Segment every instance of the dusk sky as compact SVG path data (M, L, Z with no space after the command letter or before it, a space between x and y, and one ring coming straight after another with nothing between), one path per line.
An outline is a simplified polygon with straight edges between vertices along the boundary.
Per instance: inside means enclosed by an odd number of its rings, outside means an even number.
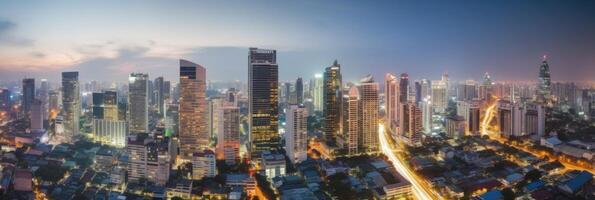
M0 80L17 80L25 77L46 78L57 81L61 71L79 70L83 80L104 80L125 81L129 72L146 72L153 78L163 75L168 79L177 79L178 59L183 58L205 66L209 80L246 80L248 47L270 48L278 50L280 80L296 79L298 75L308 79L337 59L342 66L343 76L352 81L371 73L379 81L386 72L400 73L407 72L414 79L426 78L438 80L441 73L448 72L453 79L480 79L487 70L495 80L536 80L542 56L548 55L553 80L595 80L595 1L468 1L194 1L28 1L0 1Z

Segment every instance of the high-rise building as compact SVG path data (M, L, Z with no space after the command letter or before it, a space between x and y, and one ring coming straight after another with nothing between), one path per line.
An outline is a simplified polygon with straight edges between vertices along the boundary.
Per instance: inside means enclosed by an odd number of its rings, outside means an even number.
M154 140L147 144L146 149L147 156L146 163L147 175L146 179L159 185L164 185L168 182L169 178L171 165L170 162L170 158L169 145L168 141L160 141Z
M385 96L386 118L386 122L388 129L392 134L396 134L396 129L398 126L399 113L398 109L399 99L397 98L399 90L399 81L395 75L388 73L385 76ZM393 135L393 137L395 136L397 135Z
M49 96L50 86L47 79L41 79L40 82L40 88L37 92L38 99L41 100L42 106L42 116L44 121L48 120L49 114L49 103L48 105L49 100Z
M432 97L431 97L433 108L435 113L444 113L446 110L448 103L448 89L447 84L448 83L443 80L439 80L437 81L433 81L431 85L432 89Z
M169 178L170 162L170 155L167 143L164 143L157 141L142 134L134 134L136 135L129 136L127 140L126 151L129 157L127 169L128 171L128 181L138 181L142 179L161 185L165 185Z
M457 100L461 101L465 101L472 100L478 97L477 92L477 84L472 80L468 80L463 83L460 83L456 89L457 89Z
M408 111L409 117L408 124L409 122L407 134L405 134L411 144L420 144L421 134L419 134L423 131L423 127L422 112L420 108L412 102L411 102L409 103L408 104Z
M11 99L11 94L10 90L4 88L0 88L0 111L8 111L11 107L12 104Z
M208 99L208 122L209 136L210 138L214 138L219 135L219 122L221 119L219 109L224 106L226 102L224 98L220 96L213 96Z
M409 85L409 77L407 73L403 73L400 75L398 97L400 103L403 104L407 103L408 101L409 91L408 93Z
M340 70L340 66L335 59L334 64L326 68L324 75L324 89L323 93L324 105L323 109L324 121L324 131L325 137L327 141L331 146L335 146L336 137L342 137L343 122L342 117L342 107L343 109L342 101L343 97L342 92L342 78Z
M131 133L145 133L149 131L148 124L148 100L149 102L148 74L138 73L131 73L129 77L128 107L128 119L130 124L129 128Z
M361 131L360 126L360 94L358 89L356 86L352 86L349 90L348 94L345 100L346 108L345 122L347 138L347 149L349 155L353 155L359 153L359 136Z
M180 60L180 87L179 110L179 125L180 153L185 157L190 157L196 152L209 148L209 132L207 129L207 124L206 117L207 113L206 96L206 69L202 66L186 60Z
M324 102L323 93L324 89L323 75L321 74L315 74L311 88L312 88L312 97L314 106L314 110L318 111L322 111L323 110Z
M427 133L431 133L432 131L432 127L433 123L432 118L433 114L431 97L430 96L426 96L423 100L419 102L419 106L421 107L422 113L422 120L423 132Z
M192 158L192 178L195 180L199 180L205 177L215 177L217 174L216 161L216 157L214 152L210 150L206 149L198 152L194 152Z
M44 115L43 108L43 103L41 100L35 99L31 105L30 110L30 129L33 130L38 130L43 129L43 113Z
M379 102L379 87L378 83L376 83L371 75L369 75L360 81L359 89L360 97L360 106L361 134L359 138L362 142L362 147L368 152L374 152L379 150L378 132Z
M448 137L453 138L459 138L465 135L465 119L461 116L450 116L446 118L446 133Z
M219 118L218 125L217 146L216 151L217 159L224 160L228 164L234 164L238 162L240 158L240 112L239 107L232 104L218 108L218 114Z
M304 88L303 81L301 77L297 77L299 78L296 80L295 88L296 100L296 104L303 104L304 96Z
M308 113L305 107L298 105L291 105L286 115L286 128L285 137L286 147L285 147L287 155L292 163L300 162L305 160L307 156L307 147L308 143L307 132L307 121Z
M551 88L551 80L549 66L546 59L546 56L544 56L543 61L540 67L539 74L539 83L537 92L536 96L536 100L538 103L547 104L551 104L551 97L552 93Z
M61 135L56 135L56 139L61 142L70 143L73 141L73 137L79 134L79 121L81 109L80 98L80 87L78 77L78 72L62 72L62 102L63 106L62 110L63 122L64 130Z
M97 119L93 119L93 128L94 140L103 144L109 145L121 148L125 146L126 139L127 135L127 130L128 124L123 120L117 120Z
M22 105L21 107L23 112L27 118L29 118L31 107L35 99L35 79L31 78L27 78L22 80Z
M165 110L164 97L165 89L164 78L162 77L157 77L153 82L154 95L155 103L156 108L157 106L157 111L159 112L160 116L165 116Z
M248 105L249 130L250 132L249 136L251 157L260 157L262 152L279 147L280 143L278 131L278 117L279 111L278 106L279 102L278 83L278 66L276 60L276 50L261 49L255 48L249 48L248 66L249 70L248 87L249 100Z
M137 181L142 178L147 178L147 164L146 166L147 158L147 152L146 145L153 141L144 137L140 137L137 135L133 135L129 137L127 137L126 152L129 158L128 159L127 169L128 173L128 181Z
M458 101L457 104L457 115L463 117L463 118L465 122L465 134L468 135L479 135L480 133L480 108L481 102L476 100L472 100L474 101Z

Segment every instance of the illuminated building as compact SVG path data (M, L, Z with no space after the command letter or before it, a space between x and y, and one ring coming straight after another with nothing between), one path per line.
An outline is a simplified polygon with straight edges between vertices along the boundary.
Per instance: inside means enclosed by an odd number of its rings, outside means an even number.
M423 121L422 110L416 105L412 102L408 102L410 103L401 104L400 116L401 120L400 119L399 134L399 138L412 145L418 144L420 141L420 134L423 130Z
M147 151L146 146L153 140L143 137L136 135L134 135L127 138L126 151L128 158L127 171L129 181L137 181L142 178L146 178L148 176L147 171Z
M279 101L278 88L278 66L276 60L276 50L272 50L253 48L249 48L249 68L248 87L249 101L248 99L249 136L251 157L259 157L263 151L267 151L280 145L278 130L279 129L278 120L279 109L278 108Z
M538 103L547 104L551 104L551 97L552 93L551 88L551 80L549 66L546 59L545 55L539 71L539 77L538 89L536 93L536 100Z
M36 99L35 98L33 102L30 106L30 129L33 130L38 130L43 129L43 113L44 115L43 108L43 102L40 100Z
M287 155L292 163L297 163L302 161L306 159L307 153L308 138L307 137L307 121L308 113L305 107L298 105L291 105L286 115L285 143L286 145L285 150L286 148Z
M147 159L146 157L147 180L158 184L159 185L165 185L169 179L171 165L170 167L170 155L169 151L168 142L152 141L146 145Z
M80 87L78 77L78 72L62 72L62 102L63 106L62 110L63 122L64 131L59 135L55 135L59 142L71 143L74 136L79 134L79 121L81 109L80 98Z
M216 149L217 159L224 160L228 164L235 164L240 158L239 152L240 144L240 111L238 106L232 105L227 105L218 109L218 116L220 117L218 123L217 147Z
M311 85L312 91L312 97L314 106L314 110L318 111L322 111L323 109L324 104L323 91L324 86L323 81L323 75L321 74L315 74L312 86Z
M163 77L157 77L153 82L153 89L154 93L155 105L156 106L158 111L161 116L165 116L165 106L164 101L165 97L164 95L166 91Z
M93 119L93 128L94 140L100 142L100 143L109 145L121 148L125 146L125 142L127 134L127 128L128 124L123 120L117 120L97 119Z
M285 156L281 154L272 153L268 152L264 152L261 156L262 156L262 169L265 173L266 177L270 180L278 176L284 176L286 173L286 165Z
M436 81L433 81L431 86L432 88L432 96L431 96L433 108L435 113L444 113L446 109L448 103L448 99L447 95L448 91L447 82L444 80L440 80Z
M335 146L336 137L342 137L343 121L342 116L342 107L343 109L342 101L343 97L342 92L342 79L340 70L340 66L336 60L335 60L333 64L325 69L324 78L324 90L323 94L324 104L323 108L324 122L324 131L325 137L327 141L331 146Z
M432 131L432 124L433 124L432 120L433 112L432 107L431 96L426 96L426 97L422 99L423 100L419 102L419 107L421 107L422 113L422 120L423 132L427 133L431 133Z
M349 90L345 103L347 108L346 112L346 122L345 127L346 125L347 143L347 149L349 155L353 155L358 153L359 139L360 132L361 132L359 124L360 124L359 116L360 108L360 101L359 91L356 86L352 86Z
M462 116L465 121L465 126L466 126L465 130L466 134L472 135L476 135L480 134L480 106L481 102L479 101L458 101L457 104L457 114L458 116Z
M210 138L214 138L218 136L219 134L219 128L220 114L219 109L224 105L225 101L225 99L219 96L214 96L209 98L208 102L208 122L209 136Z
M362 142L361 146L368 152L374 152L379 150L378 139L379 96L379 87L378 83L374 82L373 77L369 75L360 81L359 89L360 99L360 107L361 133L359 137L358 137Z
M453 138L460 138L465 135L465 129L466 125L465 120L462 116L450 116L446 118L446 133L448 137Z
M392 74L388 73L385 76L385 96L386 118L386 122L388 129L392 134L396 134L396 128L398 127L399 121L398 123L399 115L398 106L399 102L397 98L398 94L397 93L399 88L398 84L399 82L396 76Z
M205 150L198 152L194 152L192 158L192 178L195 180L199 180L205 177L215 177L217 174L216 161L216 157L214 152L210 150L206 149Z
M478 97L477 94L477 84L472 80L468 80L463 83L458 84L457 91L457 100L461 101L465 101L472 100Z
M210 138L206 119L207 112L206 103L206 69L200 65L191 62L186 60L180 60L180 82L179 115L179 126L180 154L184 157L190 157L194 153L209 147L209 142Z
M128 117L130 132L133 133L141 133L148 132L148 80L148 75L141 73L131 73L129 77L128 107Z
M492 92L492 87L493 83L490 76L488 72L486 72L483 79L484 79L482 83L479 87L478 92L479 90L478 95L479 99L484 100L489 100L487 99L491 98Z

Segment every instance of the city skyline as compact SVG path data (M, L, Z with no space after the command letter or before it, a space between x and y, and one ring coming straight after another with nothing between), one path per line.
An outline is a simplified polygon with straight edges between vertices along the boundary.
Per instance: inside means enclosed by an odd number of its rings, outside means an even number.
M380 78L388 71L408 74L412 77L435 79L447 71L453 80L479 79L486 71L496 80L533 80L534 74L538 73L541 56L548 55L554 81L569 80L587 80L595 74L595 61L591 56L595 51L595 39L589 36L595 34L594 15L595 2L576 2L561 4L551 1L513 1L500 4L489 2L457 2L448 4L440 2L380 2L373 4L358 2L279 3L273 2L238 3L186 2L164 5L160 3L147 4L131 1L120 4L109 2L87 4L59 2L49 4L45 2L9 2L0 8L0 66L2 80L18 80L26 77L43 78L58 82L60 71L80 71L82 81L107 79L101 74L111 74L124 82L129 73L138 72L148 73L152 77L162 76L170 80L177 79L175 71L178 59L199 60L210 70L208 81L246 81L245 49L253 46L279 50L279 80L292 80L294 75L311 78L315 73L321 73L332 60L337 59L343 64L344 80L356 80L363 74L369 73ZM138 17L124 18L128 13ZM60 11L71 10L70 16ZM258 20L246 21L245 16ZM485 16L480 18L471 17L478 14ZM106 17L103 12L114 13ZM272 10L271 14L263 13L267 10ZM238 73L227 73L230 69ZM216 7L220 12L212 12Z

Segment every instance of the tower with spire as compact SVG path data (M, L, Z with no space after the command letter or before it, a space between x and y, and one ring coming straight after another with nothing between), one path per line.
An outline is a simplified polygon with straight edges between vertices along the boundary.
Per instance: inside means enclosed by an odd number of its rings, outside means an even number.
M536 94L536 100L538 103L547 104L551 104L551 93L552 95L551 86L551 80L549 66L547 62L547 56L545 55L544 54L542 63L539 70L539 83L538 88Z

